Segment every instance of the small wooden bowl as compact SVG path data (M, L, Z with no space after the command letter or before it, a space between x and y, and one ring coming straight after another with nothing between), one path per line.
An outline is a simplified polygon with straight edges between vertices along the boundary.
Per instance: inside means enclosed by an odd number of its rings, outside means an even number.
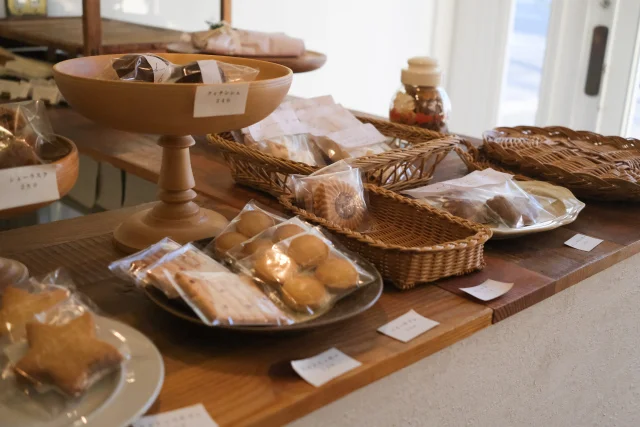
M79 167L79 160L77 146L69 139L59 135L55 135L58 141L63 143L69 147L69 153L61 158L50 163L56 165L56 175L59 192L62 199L74 186L78 177ZM17 207L4 210L0 210L0 218L4 219L17 216L23 214L37 210L52 203L53 201Z

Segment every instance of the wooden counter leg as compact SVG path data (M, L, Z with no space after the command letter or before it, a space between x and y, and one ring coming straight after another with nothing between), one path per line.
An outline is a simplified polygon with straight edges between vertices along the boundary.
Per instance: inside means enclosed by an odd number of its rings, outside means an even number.
M117 247L125 252L131 252L143 249L165 237L169 237L182 244L192 241L215 236L227 225L228 221L219 213L206 209L201 208L193 202L196 194L193 188L195 184L191 168L189 147L196 143L191 136L161 136L158 143L163 149L162 164L158 183L159 187L158 196L160 200L153 208L136 213L120 225L114 232L114 240Z

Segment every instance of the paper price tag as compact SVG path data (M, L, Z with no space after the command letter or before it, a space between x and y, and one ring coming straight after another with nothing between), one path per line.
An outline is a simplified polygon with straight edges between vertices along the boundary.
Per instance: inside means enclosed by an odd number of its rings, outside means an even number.
M592 250L601 243L603 242L603 240L595 238L580 234L576 234L570 239L563 243L566 245L587 252Z
M361 366L360 362L352 358L335 348L332 348L316 356L306 359L299 360L290 362L292 367L305 381L316 387L319 387L329 381L349 371Z
M406 343L436 326L439 325L439 322L434 321L418 314L414 310L410 310L409 312L378 328L378 331L393 338Z
M218 427L218 425L210 416L202 404L198 404L191 406L155 415L146 416L133 423L131 427Z
M510 290L511 290L514 284L501 282L489 279L480 285L474 287L468 288L461 288L459 289L481 300L485 301L489 301L505 294Z
M232 83L230 84L218 84L197 86L194 101L194 117L206 117L244 114L249 88L249 83Z
M154 83L162 83L168 80L171 75L172 69L169 65L162 60L153 56L148 55L144 55L144 57L148 62L152 68L154 75Z
M208 84L218 84L223 83L222 80L218 64L216 60L201 60L197 62L201 72L203 83Z
M0 210L56 200L60 198L56 177L56 165L34 165L0 170Z

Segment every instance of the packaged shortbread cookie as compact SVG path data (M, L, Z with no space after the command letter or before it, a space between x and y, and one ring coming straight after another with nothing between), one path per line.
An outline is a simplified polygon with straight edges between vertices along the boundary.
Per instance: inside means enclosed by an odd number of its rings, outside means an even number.
M236 216L220 234L205 248L205 252L209 253L221 260L227 259L227 252L231 249L241 244L265 230L286 220L284 216L274 213L259 205L255 200L250 200L244 207L238 216Z
M145 283L146 275L146 268L155 263L167 254L180 248L182 246L169 238L165 238L143 250L113 262L108 267L115 275L124 280L130 280L137 284Z

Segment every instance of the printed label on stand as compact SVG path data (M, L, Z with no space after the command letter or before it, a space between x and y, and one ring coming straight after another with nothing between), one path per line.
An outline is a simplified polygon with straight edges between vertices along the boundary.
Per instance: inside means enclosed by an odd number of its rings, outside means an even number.
M315 387L319 387L329 381L349 371L361 366L360 362L352 358L335 348L332 348L316 356L305 359L293 361L291 363L292 368L306 381Z
M246 105L249 88L249 83L232 83L228 84L218 84L197 86L194 101L194 112L193 116L197 118L202 117L222 116L231 115L244 114Z
M409 312L378 328L378 331L393 338L406 343L438 325L440 323L422 316L413 310L410 310Z
M217 60L201 60L197 62L201 72L202 82L206 84L218 84L223 83L222 80Z
M51 164L49 165L39 165L18 167L0 170L0 210L12 208L57 200L60 198L56 176L56 165Z
M506 283L493 280L489 279L480 285L474 287L468 288L461 288L459 289L481 300L485 301L489 301L499 297L505 294L513 288L514 283Z
M590 251L603 242L603 240L595 238L580 234L577 234L563 244L584 251Z
M218 427L218 425L210 416L202 404L195 405L155 415L146 416L133 423L131 427Z

